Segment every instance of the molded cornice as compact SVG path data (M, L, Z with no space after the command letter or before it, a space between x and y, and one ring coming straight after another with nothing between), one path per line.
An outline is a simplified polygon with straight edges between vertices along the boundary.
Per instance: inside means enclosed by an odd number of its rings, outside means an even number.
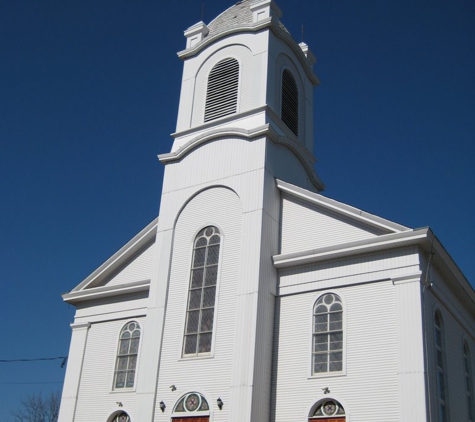
M300 46L295 41L288 32L284 31L281 27L281 22L272 17L267 18L252 24L243 25L239 27L226 30L214 35L206 37L199 43L192 47L177 53L178 57L184 60L194 56L213 43L221 39L237 33L246 32L257 32L267 28L271 29L274 34L285 42L292 50L301 63L304 70L307 76L315 87L320 84L318 77L313 73L311 60L307 59Z
M78 304L76 303L116 296L127 295L142 292L149 292L150 280L141 281L121 284L120 285L96 287L64 294L62 296L64 301L73 304Z
M156 235L156 230L158 222L158 218L153 221L106 261L70 292L64 295L63 298L71 294L96 287L102 283L131 257L141 249L154 240Z
M168 153L158 155L158 159L165 164L179 160L196 148L205 143L221 138L231 136L248 139L252 139L257 137L266 136L274 143L283 145L292 151L302 164L306 171L312 184L320 191L324 190L325 186L316 173L313 167L315 159L305 148L301 143L286 136L282 136L277 133L271 124L266 124L250 130L240 128L228 127L223 127L201 133L183 145L175 151ZM183 135L181 134L174 134L175 137ZM201 128L194 128L195 131ZM270 110L267 106L266 111Z

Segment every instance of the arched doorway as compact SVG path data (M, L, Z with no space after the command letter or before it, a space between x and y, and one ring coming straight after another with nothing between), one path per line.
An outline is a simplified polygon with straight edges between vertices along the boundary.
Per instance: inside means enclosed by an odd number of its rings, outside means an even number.
M126 412L120 411L115 413L114 413L110 419L108 419L108 421L113 422L131 422L131 420L129 416Z
M173 410L172 422L209 422L209 404L202 394L195 392L189 392L181 397L178 401Z
M345 411L342 405L338 401L331 399L327 399L319 402L313 407L308 419L309 422L345 422L346 420Z

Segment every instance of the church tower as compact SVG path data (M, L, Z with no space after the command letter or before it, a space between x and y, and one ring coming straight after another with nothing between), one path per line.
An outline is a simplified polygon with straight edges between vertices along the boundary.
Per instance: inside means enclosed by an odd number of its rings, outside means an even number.
M177 127L171 152L159 156L165 171L157 233L158 264L151 284L146 326L156 335L143 337L142 360L149 365L138 372L137 394L139 421L164 421L170 418L170 406L183 396L182 408L209 397L222 400L223 405L214 412L213 421L265 421L270 419L274 316L277 274L271 258L279 252L280 195L276 185L276 178L317 192L325 188L313 169L313 89L319 82L312 69L315 59L305 43L297 44L280 21L281 11L272 0L244 0L231 7L207 25L200 21L185 31L186 48L177 54L184 63ZM216 407L215 403L209 403L194 416L210 414L205 407ZM161 401L167 406L162 413L158 405Z
M473 375L475 342L475 292L429 228L412 229L318 194L324 187L313 168L313 89L319 82L312 69L315 60L307 45L296 43L280 21L281 11L272 0L241 0L207 25L200 22L185 31L186 48L178 54L184 65L177 125L172 151L158 156L165 169L159 217L62 298L77 307L58 422L272 422L425 421L434 420L471 420Z

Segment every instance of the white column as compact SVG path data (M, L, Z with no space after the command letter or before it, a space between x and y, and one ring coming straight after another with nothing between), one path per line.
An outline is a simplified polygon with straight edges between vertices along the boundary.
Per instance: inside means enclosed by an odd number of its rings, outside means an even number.
M88 332L91 325L88 321L84 323L75 323L71 324L72 332L72 339L71 341L62 396L58 422L73 422L75 417L75 413L80 384L84 357L87 341Z
M393 280L396 292L397 340L398 363L399 421L426 421L425 377L423 329L422 320L422 304L420 274L415 274Z

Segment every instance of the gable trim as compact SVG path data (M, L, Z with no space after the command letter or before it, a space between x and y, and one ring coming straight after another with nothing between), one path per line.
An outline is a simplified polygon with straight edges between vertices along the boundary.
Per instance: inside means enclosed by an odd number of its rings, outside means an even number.
M127 295L140 292L148 292L150 287L150 280L142 280L144 281L132 282L119 285L95 287L89 289L68 293L62 295L64 301L68 303L75 304L81 302L116 296Z
M278 255L273 255L274 266L279 269L316 263L333 259L337 259L353 255L360 254L401 247L420 244L423 240L427 240L430 230L427 228L396 233L379 236L375 238L361 240L333 246L304 251Z
M359 209L322 196L278 179L276 179L277 188L291 196L301 199L305 202L312 203L326 209L372 227L392 233L411 231L411 229L407 227L366 212Z
M158 218L156 218L106 261L71 291L70 294L87 289L93 288L103 282L106 278L112 274L131 257L148 243L153 241L156 235L156 231L158 222Z

